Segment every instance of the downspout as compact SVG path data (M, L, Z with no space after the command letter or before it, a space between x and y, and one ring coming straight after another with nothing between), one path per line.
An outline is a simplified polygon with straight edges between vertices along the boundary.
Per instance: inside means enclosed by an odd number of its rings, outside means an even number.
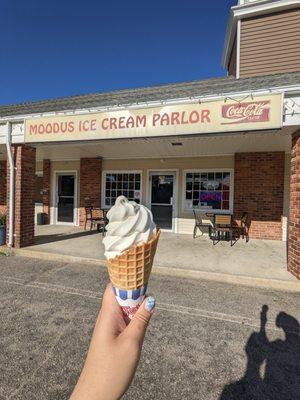
M7 129L6 146L9 164L10 177L9 182L9 235L8 242L7 246L11 248L13 246L14 228L14 174L15 176L14 163L12 154L11 139L12 133L12 129L11 122L7 122Z

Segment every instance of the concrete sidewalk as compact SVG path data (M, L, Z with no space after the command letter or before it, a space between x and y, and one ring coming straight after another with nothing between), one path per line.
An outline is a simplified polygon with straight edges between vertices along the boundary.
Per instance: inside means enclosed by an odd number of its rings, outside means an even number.
M260 281L277 281L298 284L298 280L286 271L286 243L277 241L251 240L247 243L240 238L232 248L228 242L220 242L214 246L211 240L206 236L201 236L193 239L191 235L174 234L162 232L154 264L154 271L161 273L170 273L180 276L187 274L191 277L198 276L204 278L224 276L244 278L246 283L248 278ZM73 261L86 262L105 263L104 250L102 243L102 234L95 231L85 231L80 228L48 225L49 226L38 226L36 230L36 244L21 250L17 254L69 262Z

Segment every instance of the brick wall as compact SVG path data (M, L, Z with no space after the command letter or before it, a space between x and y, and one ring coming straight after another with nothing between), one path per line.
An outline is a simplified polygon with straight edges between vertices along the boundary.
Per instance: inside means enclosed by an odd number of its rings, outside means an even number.
M0 213L5 213L6 211L6 189L7 191L6 184L6 178L7 180L6 173L6 160L1 160L0 163Z
M36 153L35 148L25 145L15 145L13 148L13 155L15 162L15 196L14 219L14 247L18 248L31 245L34 241L34 187L35 179ZM7 162L7 204L9 204L9 166Z
M85 211L84 207L87 200L95 207L101 207L101 186L102 164L102 160L98 158L82 158L80 161L80 214L79 212L80 220L80 225L84 225L85 221Z
M284 152L256 152L254 153L239 153L235 154L234 203L234 215L237 220L240 218L243 212L248 212L251 222L249 234L250 238L269 239L282 240L282 224L281 220L283 212L284 176L284 161L285 157Z
M291 166L290 189L290 208L289 223L288 246L288 270L300 280L300 130L293 135L292 143Z
M43 160L43 212L45 215L45 224L49 224L50 222L50 194L51 196L50 189L51 169L51 164L50 160L46 159L47 160Z

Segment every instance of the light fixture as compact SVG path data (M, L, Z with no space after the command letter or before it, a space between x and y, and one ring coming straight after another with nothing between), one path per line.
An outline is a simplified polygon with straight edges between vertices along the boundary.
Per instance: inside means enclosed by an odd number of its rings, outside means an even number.
M171 142L171 145L174 146L183 146L183 143L181 142Z

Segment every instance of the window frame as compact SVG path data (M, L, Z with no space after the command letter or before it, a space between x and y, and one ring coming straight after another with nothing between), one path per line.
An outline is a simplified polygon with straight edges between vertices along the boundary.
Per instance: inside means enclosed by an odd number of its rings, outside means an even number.
M190 209L186 208L186 200L185 196L186 192L186 182L188 173L215 173L219 172L224 173L230 173L229 197L229 209L227 210L216 209L206 208L196 208L194 209L200 213L223 214L233 214L234 194L234 168L209 168L205 169L204 168L200 169L184 169L183 172L182 199L182 213L193 213L193 208Z
M101 197L101 208L107 210L111 208L113 206L109 206L105 205L105 201L106 179L106 175L109 174L140 174L140 193L141 195L140 200L140 204L142 204L143 196L143 175L142 170L103 170L102 173L102 177L101 190L102 190Z

